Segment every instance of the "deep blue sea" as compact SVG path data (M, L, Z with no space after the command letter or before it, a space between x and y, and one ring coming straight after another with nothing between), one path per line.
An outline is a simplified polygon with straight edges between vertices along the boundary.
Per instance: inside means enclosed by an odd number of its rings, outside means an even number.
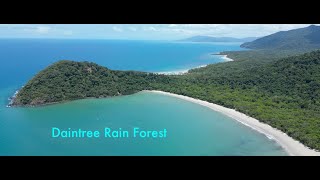
M69 40L47 39L0 39L0 155L287 155L280 146L273 141L230 118L204 107L172 97L150 93L138 93L133 95L106 99L89 99L35 108L6 108L10 96L37 73L49 65L59 60L91 61L109 68L117 70L132 70L152 72L164 72L188 69L212 63L222 63L226 61L219 56L211 54L222 51L241 50L240 43L194 43L163 41L94 40ZM136 126L147 129L168 129L168 135L167 139L97 139L71 139L51 138L50 133L52 127L71 128L81 128L102 129L106 126L117 128L129 129Z
M115 70L132 70L154 72L163 72L188 69L202 65L225 61L218 56L214 56L209 54L227 50L239 50L240 43L190 43L163 41L149 41L115 40L60 40L50 39L46 40L38 39L0 39L0 59L1 63L0 70L0 87L5 87L18 83L22 84L38 72L54 62L61 60L91 61Z

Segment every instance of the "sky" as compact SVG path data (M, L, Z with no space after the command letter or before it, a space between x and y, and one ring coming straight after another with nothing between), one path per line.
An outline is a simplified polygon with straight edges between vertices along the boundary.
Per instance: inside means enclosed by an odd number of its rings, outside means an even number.
M83 39L116 39L139 40L177 40L199 35L205 35L217 37L234 37L238 38L251 37L261 37L280 31L284 31L299 28L310 26L310 24L0 24L0 38L52 38Z

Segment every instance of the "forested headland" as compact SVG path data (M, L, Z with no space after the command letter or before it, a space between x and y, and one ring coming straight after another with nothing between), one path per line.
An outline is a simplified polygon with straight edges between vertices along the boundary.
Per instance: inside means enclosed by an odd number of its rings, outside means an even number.
M57 62L40 72L25 85L19 92L13 102L13 106L36 106L91 97L100 98L132 94L144 90L159 90L188 96L235 109L283 131L295 139L312 148L320 150L320 50L317 50L318 46L319 28L312 26L306 28L298 29L297 32L288 31L289 35L284 32L268 36L266 40L257 39L250 44L246 42L243 46L253 49L248 51L222 52L237 61L214 64L201 68L193 69L183 75L163 75L152 73L129 71L118 71L109 69L90 62L78 62L65 60ZM297 37L296 41L301 42L290 46L289 38ZM310 38L314 41L305 40Z

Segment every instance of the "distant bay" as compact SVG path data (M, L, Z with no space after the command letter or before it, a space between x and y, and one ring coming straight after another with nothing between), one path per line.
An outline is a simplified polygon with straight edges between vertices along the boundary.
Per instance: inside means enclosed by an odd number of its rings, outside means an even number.
M0 132L1 139L0 150L0 155L242 155L287 155L280 146L262 134L255 131L228 117L193 103L167 96L144 92L133 95L106 99L88 99L36 108L14 108L2 109L1 113ZM116 138L112 139L108 138L74 138L70 139L56 138L51 137L51 127L58 127L62 129L66 129L70 127L74 129L96 129L102 131L104 127L128 129L135 127L152 130L163 129L167 129L167 138L156 139L128 138Z

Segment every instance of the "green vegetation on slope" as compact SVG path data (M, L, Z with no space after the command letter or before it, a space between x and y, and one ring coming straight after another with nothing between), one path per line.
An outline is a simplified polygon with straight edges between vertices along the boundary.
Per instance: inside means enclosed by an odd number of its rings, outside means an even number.
M236 62L229 62L224 65L220 64L207 66L202 72L202 69L197 69L186 75L173 77L169 86L160 86L156 88L170 92L184 95L219 104L231 108L235 109L281 130L285 132L290 136L313 148L320 149L320 51L316 51L305 54L282 59L271 63L255 67L236 73L232 73L233 69L229 70L227 67Z
M319 26L311 25L311 26L303 28L291 30L289 31L284 31L278 32L262 38L260 38L252 42L248 42L241 45L241 47L252 49L266 49L287 50L294 49L299 50L312 49L316 49L320 48L320 28Z
M249 43L245 43L240 46L253 49L248 51L240 51L222 52L237 61L208 65L207 67L190 70L187 75L174 75L168 76L149 73L130 71L114 71L89 62L59 61L39 73L22 88L14 100L13 105L20 106L34 106L91 97L97 98L131 94L144 90L160 90L188 96L232 108L258 119L285 132L290 136L311 147L320 150L320 51L316 51L297 56L293 56L320 48L320 27L312 26L305 28L277 33L261 38Z
M138 72L132 71L114 71L98 65L94 63L84 62L76 62L64 60L52 65L39 73L21 89L13 103L13 105L19 106L28 105L40 105L53 103L90 97L95 97L97 98L124 95L135 93L144 89L150 89L149 82L152 82L156 78L158 78L162 76L157 76L151 73Z
M18 106L46 104L90 97L107 97L134 93L143 90L161 90L204 100L238 110L285 132L290 136L313 148L320 150L320 51L313 52L263 63L255 63L266 60L259 60L256 55L254 60L247 59L231 62L210 65L204 68L195 69L184 75L159 75L150 73L127 71L113 71L93 63L85 62L59 61L42 71L26 84L17 95L14 104Z

